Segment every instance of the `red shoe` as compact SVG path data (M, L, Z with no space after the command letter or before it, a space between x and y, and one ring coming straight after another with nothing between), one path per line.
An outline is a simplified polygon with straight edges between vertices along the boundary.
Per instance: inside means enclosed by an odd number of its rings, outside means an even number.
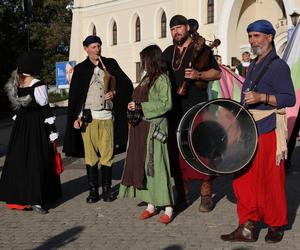
M172 220L173 218L167 215L168 214L164 214L160 216L159 221L164 224L169 224Z
M12 209L23 210L27 208L27 206L25 205L11 204L6 204L6 207L10 209Z
M144 210L141 214L139 218L142 220L148 219L149 218L157 214L158 213L157 210L153 210L155 211L153 212L152 213L147 210Z

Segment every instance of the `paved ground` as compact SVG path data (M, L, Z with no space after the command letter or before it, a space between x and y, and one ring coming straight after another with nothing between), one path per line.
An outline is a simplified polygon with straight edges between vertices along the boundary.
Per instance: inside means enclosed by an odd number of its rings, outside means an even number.
M299 159L300 151L299 144L294 153L292 173L287 176L287 186L289 213L289 224L286 228L284 240L278 244L272 245L264 243L264 239L267 229L262 225L259 240L254 243L225 243L218 238L220 234L230 232L237 227L236 208L231 186L231 176L223 176L216 179L214 185L216 208L210 213L199 213L197 209L199 204L197 186L197 182L191 183L191 197L193 204L184 211L176 216L173 222L166 226L158 223L158 215L145 221L138 220L138 216L144 207L140 200L128 199L118 199L111 203L98 202L94 204L87 204L85 200L87 193L86 179L83 159L64 158L66 169L61 176L63 193L63 197L55 204L50 207L50 214L42 215L29 211L23 212L6 209L4 203L0 203L0 249L143 249L154 249L177 250L186 249L245 250L260 249L293 250L300 249L300 217L298 211L300 200L300 163ZM116 156L113 171L113 185L115 194L117 194L125 153ZM0 157L0 166L4 165L4 157Z

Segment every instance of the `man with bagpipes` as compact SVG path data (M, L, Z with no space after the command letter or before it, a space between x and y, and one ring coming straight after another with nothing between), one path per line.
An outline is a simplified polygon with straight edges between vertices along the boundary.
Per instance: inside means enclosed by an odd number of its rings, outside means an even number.
M75 66L70 86L67 123L66 131L63 150L67 156L85 157L89 189L89 195L86 200L88 204L97 202L100 198L98 191L98 164L101 164L102 178L103 200L107 202L113 201L113 197L111 189L112 179L112 163L115 145L121 146L125 146L127 142L127 134L128 128L126 114L127 105L130 101L133 88L131 81L121 69L116 61L111 58L106 58L101 56L101 49L102 41L98 36L90 35L83 42L84 49L88 55L87 59Z
M173 41L173 45L171 45L163 52L167 63L169 75L172 85L173 108L169 115L170 133L170 154L177 157L171 157L171 171L175 181L176 188L178 195L177 203L179 210L185 207L189 204L188 195L188 181L193 180L201 180L200 190L201 202L199 208L199 212L208 212L213 209L212 190L212 177L200 173L193 169L185 162L178 149L176 141L176 131L181 118L190 108L197 104L208 100L207 91L208 81L220 79L220 68L215 60L211 49L205 43L205 39L197 33L198 25L197 21L193 19L187 20L183 15L174 15L170 21L170 28Z

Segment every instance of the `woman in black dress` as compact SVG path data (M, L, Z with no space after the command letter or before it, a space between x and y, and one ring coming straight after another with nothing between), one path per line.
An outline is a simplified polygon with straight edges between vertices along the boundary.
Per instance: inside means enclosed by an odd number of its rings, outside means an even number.
M50 109L48 101L47 86L41 81L34 77L40 72L42 65L42 56L37 52L29 52L18 58L18 67L12 74L5 88L12 106L16 113L15 119L11 134L7 153L0 181L0 200L6 202L8 208L25 209L29 208L44 215L48 211L42 206L62 196L61 195L60 177L54 173L54 155L52 143L58 138L54 123L55 117Z

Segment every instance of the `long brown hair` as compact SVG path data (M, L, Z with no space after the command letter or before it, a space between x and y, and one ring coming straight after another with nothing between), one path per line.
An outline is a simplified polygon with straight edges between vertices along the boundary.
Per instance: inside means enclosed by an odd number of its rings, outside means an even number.
M140 52L140 56L142 64L143 69L147 68L147 72L146 77L149 77L149 88L151 87L154 82L161 74L165 74L167 72L167 68L166 63L162 55L162 52L160 48L156 45L150 45L145 48Z

